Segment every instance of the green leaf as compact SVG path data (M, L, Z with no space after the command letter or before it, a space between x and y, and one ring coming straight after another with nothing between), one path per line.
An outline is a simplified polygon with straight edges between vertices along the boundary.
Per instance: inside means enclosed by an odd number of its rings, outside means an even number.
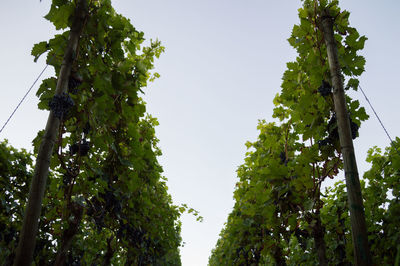
M298 10L299 18L301 18L306 19L308 16L307 10L304 8L299 8Z
M354 78L350 78L348 82L347 81L346 89L350 89L351 88L355 90L356 91L358 90L359 82L358 80Z
M392 159L392 165L394 169L400 169L400 155L397 154L393 156Z
M142 62L144 61L138 61L136 66L138 71L143 75L145 75L147 71L146 65Z
M53 23L56 28L56 30L66 29L69 25L69 19L71 15L72 15L74 11L74 7L72 3L68 2L65 4L57 7L54 3L52 5L49 12L45 17L48 20Z
M44 53L47 51L48 51L49 47L48 43L45 41L38 43L34 45L31 51L31 56L32 54L35 58L34 57L34 62L37 62L38 58Z

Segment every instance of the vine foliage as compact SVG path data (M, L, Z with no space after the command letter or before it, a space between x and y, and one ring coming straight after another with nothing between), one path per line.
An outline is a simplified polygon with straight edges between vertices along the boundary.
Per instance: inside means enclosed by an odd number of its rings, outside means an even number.
M274 99L275 106L273 116L278 121L269 123L263 120L258 124L259 135L256 141L246 143L248 150L243 164L237 170L238 180L234 194L235 204L220 235L219 239L209 259L209 265L345 265L354 262L347 199L343 183L339 183L324 194L320 189L325 180L337 177L343 168L342 157L332 93L333 92L325 42L320 23L322 11L327 10L334 18L334 35L338 49L339 61L346 90L357 90L359 82L357 78L364 72L365 59L357 53L362 49L367 38L359 34L356 29L349 25L349 12L340 10L337 1L306 1L298 11L300 22L293 27L289 43L297 52L296 60L288 63L282 79L281 91ZM388 201L387 188L378 195L370 191L377 188L373 184L376 177L367 172L366 177L370 183L363 182L363 191L369 232L385 232L382 240L392 236L381 224L381 216L374 215L373 205L380 206L379 212L385 213L388 209L382 207L383 202ZM353 140L358 137L358 129L368 116L358 101L346 95L346 103L349 114ZM387 243L389 252L379 249L376 244L371 246L375 263L380 262L379 258L386 257L389 266L396 256L397 244L391 242ZM399 224L391 217L385 221L395 228ZM399 178L392 176L392 180Z
M38 107L43 110L57 110L60 121L59 131L50 165L50 174L46 189L34 254L34 265L94 264L131 265L180 265L179 248L181 244L179 216L186 209L198 216L198 212L185 206L180 207L173 205L157 157L161 155L154 129L158 124L156 119L147 113L143 95L148 83L160 75L153 70L155 60L164 50L159 41L151 41L144 47L144 34L134 28L128 19L116 13L108 0L90 0L88 4L88 15L82 32L69 79L67 92L58 98L54 97L58 75L44 80L37 92L39 99ZM2 154L12 153L11 157L2 156L1 166L5 168L1 176L1 183L14 182L20 184L8 188L4 197L0 226L6 228L2 231L0 260L12 264L19 235L21 216L32 172L32 156L24 151L19 152L3 143ZM35 44L31 52L36 62L41 55L47 53L46 61L59 74L68 38L76 2L66 0L54 0L46 17L59 31L52 39ZM33 142L36 155L43 134L41 130ZM18 160L24 160L19 170L13 166Z

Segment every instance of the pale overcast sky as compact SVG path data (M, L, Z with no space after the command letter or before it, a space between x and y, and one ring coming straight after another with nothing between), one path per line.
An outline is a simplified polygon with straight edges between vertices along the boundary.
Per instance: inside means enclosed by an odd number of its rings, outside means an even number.
M169 181L169 190L176 204L186 203L199 211L204 218L203 224L188 215L183 216L182 238L186 244L181 251L183 266L207 265L208 258L226 219L233 206L233 191L236 180L236 169L243 161L246 150L244 144L248 140L254 141L258 134L256 128L258 119L272 120L272 99L280 89L281 78L288 61L294 60L296 54L286 41L294 24L298 23L297 10L301 5L300 0L204 0L200 1L180 0L117 0L113 2L116 11L131 19L133 26L145 33L147 39L160 39L167 50L156 63L156 69L162 76L145 90L148 112L159 119L161 125L156 129L163 155L160 160ZM363 54L367 59L366 70L361 79L361 85L366 92L392 137L399 135L400 128L397 110L399 106L400 90L399 82L400 4L399 0L341 0L341 7L351 12L350 22L360 33L368 37ZM44 57L34 64L30 51L33 44L50 38L54 33L53 26L42 17L48 12L50 0L15 0L2 3L0 56L1 60L0 123L2 125L44 66ZM35 93L40 83L38 83L0 136L0 140L7 138L13 146L31 149L31 141L39 130L44 128L48 113L37 110ZM360 172L364 172L368 166L365 162L366 151L373 145L384 147L389 145L389 141L360 93L352 93L353 97L358 98L371 116L369 121L363 124L355 146ZM51 76L53 71L48 69L43 77Z

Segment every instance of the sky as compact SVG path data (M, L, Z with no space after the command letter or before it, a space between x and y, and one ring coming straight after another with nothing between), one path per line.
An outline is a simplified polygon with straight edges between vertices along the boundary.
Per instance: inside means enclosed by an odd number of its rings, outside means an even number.
M169 191L175 204L185 203L198 211L205 218L201 224L190 215L183 215L182 237L185 244L181 250L182 264L186 266L206 265L212 249L234 203L232 196L236 180L236 169L244 160L246 151L245 142L256 140L258 133L256 129L259 118L272 121L273 98L280 91L281 77L286 68L286 63L295 59L296 53L287 43L293 25L298 23L297 10L301 5L300 0L204 0L200 1L178 0L114 0L113 4L117 12L131 19L132 24L139 30L145 32L145 39L159 39L167 49L154 66L162 76L146 88L144 98L147 103L147 112L158 118L160 125L155 129L163 154L159 159L168 180ZM350 22L361 34L369 37L362 53L366 59L366 71L360 79L363 88L391 136L398 136L400 131L399 120L397 110L400 96L399 75L400 54L398 50L400 39L400 2L396 0L342 0L340 6L351 12ZM43 18L49 8L50 0L32 1L15 0L2 3L0 55L0 76L2 83L0 94L0 126L4 123L45 65L44 57L34 63L30 52L33 44L51 38L55 33L53 26ZM37 100L35 93L39 86L39 81L4 130L0 134L0 140L7 138L12 146L30 150L32 141L38 130L44 129L48 113L37 109ZM372 117L360 127L360 136L354 143L360 175L369 168L365 160L367 150L374 145L384 148L389 145L389 140L360 92L349 94L359 100ZM41 79L52 76L54 72L49 67Z

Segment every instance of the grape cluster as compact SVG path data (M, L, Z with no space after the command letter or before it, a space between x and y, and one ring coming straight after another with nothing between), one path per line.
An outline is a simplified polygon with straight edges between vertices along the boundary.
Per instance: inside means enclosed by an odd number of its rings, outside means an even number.
M43 239L38 239L36 242L36 243L34 251L34 257L38 256L40 252L41 251L45 248L47 241Z
M91 201L87 200L87 215L93 218L98 232L100 232L105 225L104 220L105 211L101 203L98 199L94 197Z
M90 200L91 201L87 200L87 215L93 218L97 229L99 232L106 226L104 220L106 213L112 214L115 218L119 220L121 215L122 210L122 206L120 201L114 193L114 190L111 188L107 188L103 193L99 193L99 197L94 197Z
M138 243L142 243L145 239L145 234L140 228L136 228L131 225L132 224L128 224L121 222L120 223L120 227L118 231L117 232L117 238L121 239L122 238L129 238L130 241Z
M4 229L6 230L2 230L1 234L0 235L0 240L4 240L6 244L9 244L12 240L17 239L18 239L17 232L15 228L13 227L8 228L8 230L4 225Z
M299 229L301 228L296 228L294 234L297 239L300 246L303 250L305 250L307 246L307 240L310 236L309 232L307 230Z
M334 112L333 114L328 122L327 129L328 133L328 137L322 140L320 140L319 139L318 144L320 148L324 146L331 145L333 145L339 138L337 123L336 115Z
M81 262L84 255L84 251L79 251L75 252L69 252L67 257L66 260L65 265L74 266L81 266ZM94 265L96 264L92 264L90 265Z
M75 143L72 145L70 145L70 151L69 151L71 156L79 152L79 143Z
M76 94L78 90L77 89L82 83L82 78L78 75L76 73L72 73L69 78L68 83L68 92L73 93L71 94Z
M318 92L324 97L330 95L332 91L332 88L330 84L324 80L323 79L322 84L318 89Z
M328 146L326 145L330 144L330 140L328 138L324 138L326 139L320 140L318 142L319 148L323 147L324 146Z
M84 139L80 144L79 149L79 155L82 156L86 156L88 154L90 147L90 143Z
M93 217L97 228L98 233L99 231L100 233L102 229L106 226L104 220L104 215L105 213L103 209L98 213L98 214Z
M56 94L52 99L49 104L49 106L54 115L55 116L60 119L61 119L65 118L68 113L69 109L74 106L74 102L70 96L66 93L61 93L63 94Z
M88 123L90 122L87 122L84 127L83 130L83 132L86 136L88 134L91 128L90 124Z
M77 153L81 156L86 156L88 153L90 149L90 142L86 141L86 139L83 140L83 141L79 143L75 143L72 145L70 145L70 151L69 151L71 156Z
M323 146L328 146L326 145L332 144L339 139L338 129L337 122L336 114L334 113L330 119L327 126L327 130L329 134L328 137L322 140L318 141L318 144L320 148ZM350 116L349 116L351 131L352 139L356 139L359 127L358 124L353 121L352 120Z
M354 139L358 136L357 135L359 128L358 124L353 121L352 120L350 116L350 125L351 129L352 139Z
M336 113L333 113L333 114L328 122L327 128L328 130L329 136L332 140L336 140L339 139L339 136L337 122Z
M114 194L112 190L108 190L104 192L106 193L101 193L99 194L102 199L104 200L106 209L115 213L120 213L122 207L119 201L115 195Z
M69 173L65 173L63 176L63 184L66 186L71 183L72 179L72 177Z
M285 151L283 151L281 152L279 157L280 157L281 164L283 164L287 165L288 159L287 160Z

